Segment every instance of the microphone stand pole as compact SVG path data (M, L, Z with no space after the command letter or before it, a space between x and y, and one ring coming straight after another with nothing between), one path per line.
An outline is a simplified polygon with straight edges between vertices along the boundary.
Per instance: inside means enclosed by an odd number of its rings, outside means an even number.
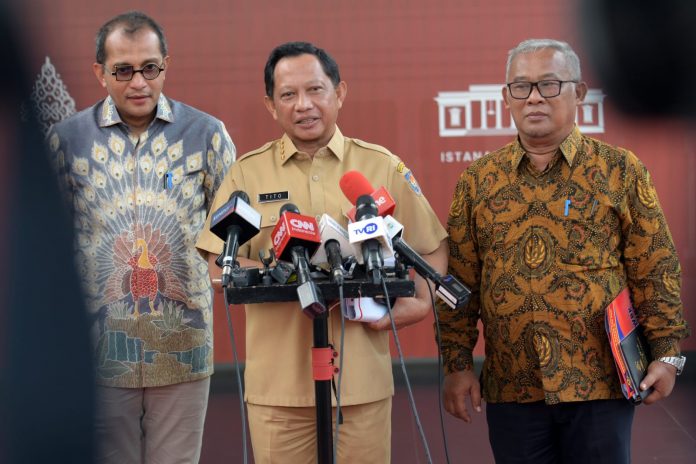
M315 397L317 444L317 464L333 464L332 421L331 383L335 369L333 364L334 350L329 346L328 329L328 310L322 293L310 277L310 273L306 249L299 247L292 247L292 259L298 278L297 296L304 313L313 319L313 346L311 350L312 369L313 379L315 383Z
M313 339L314 345L312 351L313 374L315 385L316 421L317 439L317 464L333 464L332 410L331 397L331 380L334 372L333 359L333 349L328 342L328 310L313 319Z

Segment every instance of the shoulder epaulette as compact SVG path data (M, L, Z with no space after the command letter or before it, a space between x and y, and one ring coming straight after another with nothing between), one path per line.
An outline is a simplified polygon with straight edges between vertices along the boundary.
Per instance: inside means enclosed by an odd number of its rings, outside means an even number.
M363 141L359 139L350 138L355 144L367 149L373 150L391 157L393 154L386 148L380 145L375 144Z
M272 141L268 142L262 146L254 150L248 152L243 155L238 159L240 160L262 153L269 150L268 149L277 141Z

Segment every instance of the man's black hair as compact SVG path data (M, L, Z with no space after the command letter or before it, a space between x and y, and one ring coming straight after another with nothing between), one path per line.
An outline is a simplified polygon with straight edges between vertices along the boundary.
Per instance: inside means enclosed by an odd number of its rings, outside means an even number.
M277 64L280 60L286 57L293 57L308 54L316 56L320 63L325 73L330 79L335 87L341 82L338 64L328 53L312 44L307 42L287 42L276 47L270 54L264 69L264 78L266 95L272 98L274 89L274 71Z
M128 11L117 16L106 22L99 30L96 36L96 63L105 64L106 58L105 42L110 33L119 27L122 27L125 33L132 36L141 29L149 29L156 33L159 39L161 53L163 57L167 56L167 44L162 27L153 19L147 15L139 11Z

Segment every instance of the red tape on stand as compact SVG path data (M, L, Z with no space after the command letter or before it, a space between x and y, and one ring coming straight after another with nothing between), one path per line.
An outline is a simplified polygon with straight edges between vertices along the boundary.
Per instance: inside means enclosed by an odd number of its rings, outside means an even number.
M333 365L334 351L330 346L325 348L312 348L312 358L313 378L315 381L324 380L331 380L334 373L338 371L338 368Z

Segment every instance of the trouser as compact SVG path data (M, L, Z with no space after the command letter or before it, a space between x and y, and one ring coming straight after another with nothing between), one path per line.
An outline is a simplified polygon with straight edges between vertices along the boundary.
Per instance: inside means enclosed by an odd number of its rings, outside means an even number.
M523 403L487 403L486 412L489 430L489 438L495 459L498 464L630 464L631 429L634 413L634 406L625 399L610 400L582 401L547 405L543 402Z
M201 453L203 429L209 393L210 377L204 379L161 387L127 388L97 387L97 401L95 427L97 444L97 462L107 464L179 464L197 463Z
M249 425L255 464L276 464L281 463L304 464L314 464L317 458L316 425L316 412L314 407L283 407L248 404ZM336 464L389 464L391 457L391 413L392 397L377 402L341 407L343 422L339 427L339 434ZM332 413L335 427L335 407Z

